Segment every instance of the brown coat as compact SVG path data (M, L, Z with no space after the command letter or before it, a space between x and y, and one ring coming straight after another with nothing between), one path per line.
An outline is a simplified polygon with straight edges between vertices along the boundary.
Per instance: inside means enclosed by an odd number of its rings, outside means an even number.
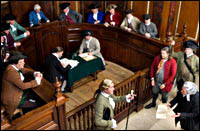
M36 79L29 82L23 82L20 77L20 75L16 69L15 69L10 65L9 64L4 72L2 81L2 85L1 100L2 104L5 108L5 109L8 114L10 118L11 119L15 110L16 110L18 105L20 101L22 96L23 90L30 88L36 87L37 85ZM22 71L23 74L32 73L33 73L33 70L25 68L23 68Z

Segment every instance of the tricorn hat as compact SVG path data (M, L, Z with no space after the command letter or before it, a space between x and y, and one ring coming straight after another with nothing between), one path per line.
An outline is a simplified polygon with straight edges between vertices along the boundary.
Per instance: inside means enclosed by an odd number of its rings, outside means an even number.
M100 84L99 87L100 91L102 91L106 89L111 88L109 87L113 84L112 80L108 79L104 79Z
M111 4L107 6L106 11L106 12L112 9L118 8L117 7L117 5L113 4Z
M151 18L151 15L149 14L144 14L143 17L144 20L147 20Z
M84 37L87 36L91 36L92 35L92 31L90 30L84 30L82 33L83 38Z
M6 14L4 18L6 20L16 20L17 19L16 16L15 16L12 14Z
M97 3L93 3L89 5L88 8L91 9L96 9L100 7L101 6Z
M12 52L11 53L11 54L9 58L9 61L14 61L27 58L27 57L22 54L22 53L18 51L14 51Z
M8 30L10 29L10 24L8 23L4 23L2 24L1 25L1 32L5 32L3 31Z
M133 12L133 10L129 10L131 9L125 11L126 16L128 14L132 14Z
M70 3L62 3L61 5L60 3L60 8L63 10L68 7L69 7Z
M185 42L183 44L184 49L185 48L189 48L194 49L198 48L198 46L196 42L191 40L189 40Z

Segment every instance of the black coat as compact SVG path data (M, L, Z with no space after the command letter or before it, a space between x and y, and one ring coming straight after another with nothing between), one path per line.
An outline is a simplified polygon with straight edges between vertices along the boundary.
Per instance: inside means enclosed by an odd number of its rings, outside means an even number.
M177 124L179 120L182 128L185 130L199 130L199 92L198 92L194 95L190 95L190 99L189 103L186 99L186 97L184 97L179 93L170 103L172 108L176 103L178 104L174 110L175 113L181 113L181 116L175 118L175 124Z
M66 74L71 67L69 64L66 68L63 68L62 64L61 63L57 58L57 57L51 54L52 55L49 55L46 59L45 63L44 76L50 83L54 83L56 79L57 76L58 78L58 80L62 81L64 80L60 78L62 77L62 78L68 75Z

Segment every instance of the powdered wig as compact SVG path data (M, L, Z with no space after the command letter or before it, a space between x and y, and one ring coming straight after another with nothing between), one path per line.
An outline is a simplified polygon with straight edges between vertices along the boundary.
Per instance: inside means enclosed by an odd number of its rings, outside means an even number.
M41 9L41 6L39 4L35 4L34 6L34 10Z

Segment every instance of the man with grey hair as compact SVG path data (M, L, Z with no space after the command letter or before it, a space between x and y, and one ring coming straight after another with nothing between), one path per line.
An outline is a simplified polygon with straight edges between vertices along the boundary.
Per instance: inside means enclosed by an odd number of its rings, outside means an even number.
M34 11L31 11L29 15L29 19L30 27L40 25L43 21L47 22L51 22L49 20L44 14L41 10L41 6L39 4L35 4L34 7Z
M175 124L177 124L179 120L180 121L181 127L182 129L187 130L199 130L199 93L197 89L197 85L194 83L190 81L185 81L182 87L181 94L182 92L182 97L178 97L179 99L174 98L170 103L171 104L166 104L170 107L173 107L176 103L178 104L174 110L175 114L173 116L175 119Z

